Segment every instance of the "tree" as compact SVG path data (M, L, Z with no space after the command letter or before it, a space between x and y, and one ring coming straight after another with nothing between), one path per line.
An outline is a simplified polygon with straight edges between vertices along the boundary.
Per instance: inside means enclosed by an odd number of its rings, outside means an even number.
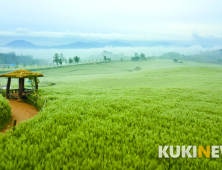
M111 58L106 58L108 57L104 56L104 60L107 61L111 61Z
M34 86L35 87L37 91L38 87L38 83L39 85L40 81L37 75L30 74L29 73L28 78L31 82L31 85L34 90Z
M68 59L64 58L64 61L67 67L67 65L68 61L66 60Z
M139 61L140 59L140 57L138 56L134 56L136 57L132 57L131 60L134 61Z
M23 67L26 68L26 64L24 62Z
M134 57L131 58L132 61L139 61L140 59L140 55L139 57L138 53L135 53Z
M71 65L73 63L73 59L70 57L68 61L69 64Z
M77 65L80 59L80 57L76 56L72 59L76 62L74 63L77 63Z
M55 55L53 57L53 63L56 63L57 64L57 68L60 60L59 57L59 56L58 52L57 54L56 52Z
M62 65L63 63L64 60L65 62L65 58L64 58L62 53L60 53L59 58L59 64Z
M146 54L141 53L140 56L141 61L142 60L146 60L145 55Z
M105 61L107 60L107 57L105 55L103 56Z

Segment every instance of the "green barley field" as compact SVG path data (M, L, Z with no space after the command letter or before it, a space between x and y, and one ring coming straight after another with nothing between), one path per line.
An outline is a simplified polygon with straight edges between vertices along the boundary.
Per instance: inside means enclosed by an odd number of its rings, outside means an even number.
M45 78L40 78L41 82L52 82L57 84L53 86L40 86L39 95L48 101L42 112L33 118L20 124L15 131L8 131L6 135L0 133L0 170L46 170L53 169L105 170L152 170L156 169L161 170L187 170L222 169L222 157L215 159L203 157L199 158L158 158L158 145L174 145L172 146L183 145L202 145L206 150L206 145L222 145L222 65L187 61L176 63L170 60L148 60L135 62L131 61L102 63L35 70L44 74ZM141 66L141 71L129 72L137 66Z

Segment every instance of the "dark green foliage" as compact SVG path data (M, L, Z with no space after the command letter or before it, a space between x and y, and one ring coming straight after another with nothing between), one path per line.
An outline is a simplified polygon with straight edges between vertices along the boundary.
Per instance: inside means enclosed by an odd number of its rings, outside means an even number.
M60 53L59 58L59 64L62 65L64 61L65 61L67 60L63 57L63 53Z
M209 61L218 62L222 62L222 51L220 50L216 50L214 51L200 52L199 54L187 55L182 54L182 55L178 53L174 52L171 52L165 53L159 58L164 59L170 59L177 58L178 60L181 59L197 61Z
M17 63L20 64L24 63L27 64L31 63L34 59L32 58L34 57L28 54L29 55L22 55L24 54L19 55L15 55L17 54L13 52L9 53L0 53L0 61L4 64L13 64ZM43 63L45 61L43 60L35 59L36 63L37 62Z
M141 70L141 67L140 66L136 66L135 69L137 71Z
M33 92L34 93L29 94L25 100L25 102L26 102L34 106L39 110L41 110L45 104L46 100L39 96L37 93Z
M74 60L76 64L77 63L78 64L80 60L80 57L76 56L73 58L73 62Z
M132 57L131 60L134 61L139 61L140 59L140 57L138 56L134 57Z
M145 55L146 54L141 53L140 56L141 61L142 60L146 60Z
M66 58L64 58L64 61L67 66L67 64L68 62Z
M69 64L71 65L73 63L73 59L70 57L68 61ZM84 61L85 61L85 60L84 59Z
M168 58L166 59L180 58L181 56L181 54L174 52L167 52L169 53L165 53L159 58Z
M11 108L7 100L0 94L0 130L2 130L2 129L5 125L11 121L11 115L12 117L11 112Z
M38 83L40 83L40 81L37 75L34 75L30 74L29 76L28 74L28 78L31 82L31 85L33 89L35 88Z
M104 61L108 60L107 59L105 55L102 57L104 57Z
M52 82L47 82L47 85L50 86L56 85L56 83Z
M108 57L104 56L104 61L111 61L111 58L106 58Z
M60 54L56 53L55 54L53 57L53 63L56 63L57 67L60 61L59 56L59 55Z
M178 61L178 59L173 59L173 61L177 63Z
M139 53L135 53L134 57L131 58L132 61L138 61L142 58L137 54ZM142 54L142 56L143 56L143 55ZM144 56L145 56L145 55L144 54Z

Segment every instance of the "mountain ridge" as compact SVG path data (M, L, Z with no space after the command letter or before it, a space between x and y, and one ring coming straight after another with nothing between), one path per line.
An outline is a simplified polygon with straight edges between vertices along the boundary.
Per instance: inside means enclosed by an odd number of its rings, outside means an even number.
M56 46L44 46L36 45L28 41L22 40L15 40L13 41L8 43L4 45L1 46L4 47L11 48L28 49L81 49L98 48L103 48L108 46L113 47L132 47L132 45L128 43L125 43L117 41L112 41L107 43L93 42L85 43L87 42L80 42L80 41L69 44Z

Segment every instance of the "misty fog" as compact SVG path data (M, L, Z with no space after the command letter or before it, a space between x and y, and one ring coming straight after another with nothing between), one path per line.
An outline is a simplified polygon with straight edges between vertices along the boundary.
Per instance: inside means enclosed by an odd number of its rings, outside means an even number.
M1 53L5 53L14 52L18 55L22 54L24 55L28 55L26 54L32 55L34 59L43 59L52 62L54 53L63 53L64 57L68 59L69 57L78 56L82 59L92 59L92 58L96 59L98 54L99 55L105 50L114 54L121 56L130 57L134 56L135 53L143 53L147 56L145 57L154 56L160 56L164 53L171 52L175 52L186 55L197 54L208 51L222 49L222 47L220 46L209 47L195 46L192 46L188 47L114 47L99 48L83 49L18 49L6 48L0 47L0 49Z

